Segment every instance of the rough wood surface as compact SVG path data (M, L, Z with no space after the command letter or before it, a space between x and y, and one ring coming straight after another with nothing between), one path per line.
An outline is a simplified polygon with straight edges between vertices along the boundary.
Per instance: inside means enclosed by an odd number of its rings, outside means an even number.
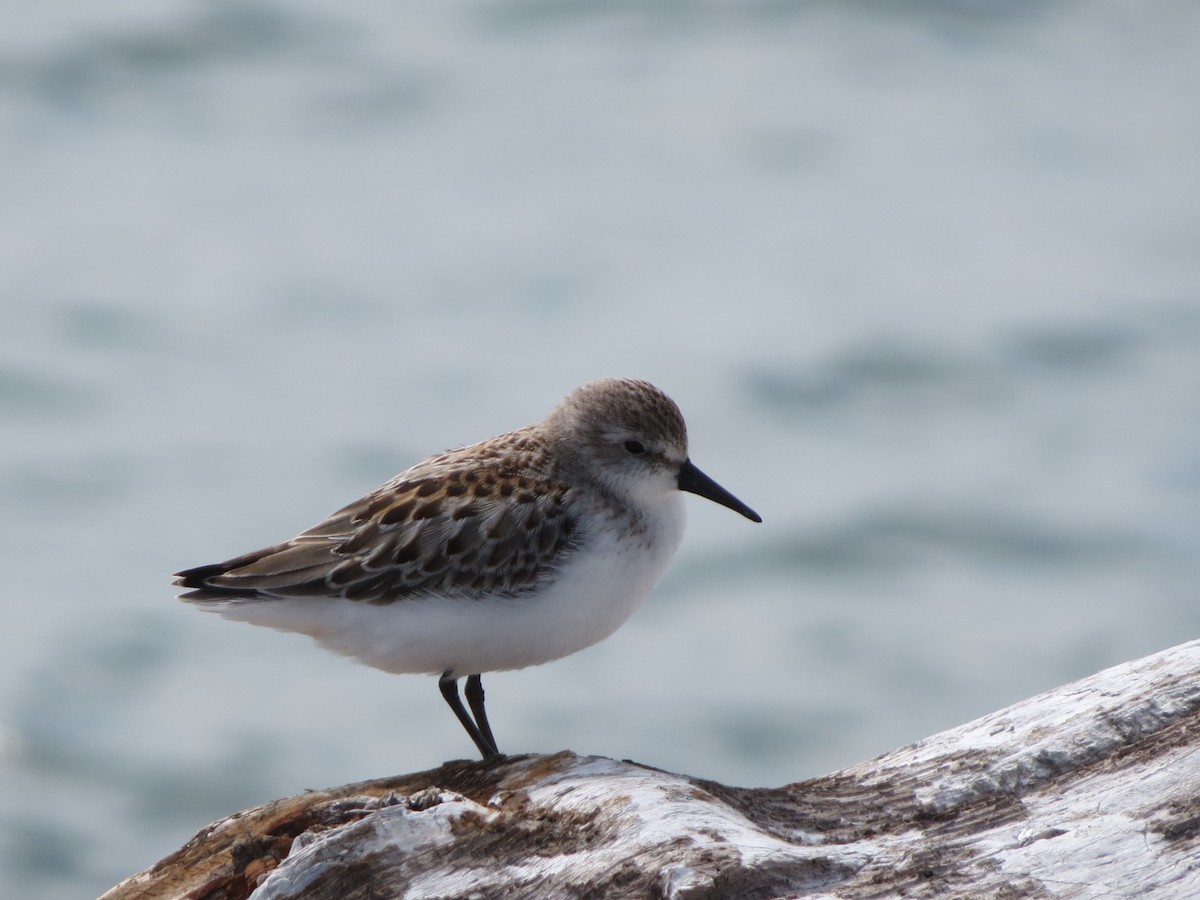
M769 790L732 788L624 762L566 754L447 764L431 771L303 794L230 816L204 829L179 851L105 893L103 900L163 898L368 898L667 897L671 898L878 897L1200 898L1200 641L1117 667L829 776Z

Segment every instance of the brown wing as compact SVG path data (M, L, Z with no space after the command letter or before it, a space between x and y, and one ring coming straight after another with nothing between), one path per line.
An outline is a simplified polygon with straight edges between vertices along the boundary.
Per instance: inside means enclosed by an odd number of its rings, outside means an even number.
M473 598L491 594L517 595L557 567L575 549L576 525L563 502L569 488L534 471L516 469L497 460L471 458L459 467L451 454L412 469L287 542L223 562L179 572L175 584L194 589L180 598L195 601L305 597L334 597L383 604L428 594Z

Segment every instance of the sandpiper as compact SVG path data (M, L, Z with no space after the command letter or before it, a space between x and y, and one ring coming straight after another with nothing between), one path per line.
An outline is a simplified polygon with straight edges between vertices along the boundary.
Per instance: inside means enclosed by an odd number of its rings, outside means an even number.
M760 523L759 515L703 473L690 461L685 423L677 406L665 393L645 381L612 378L593 381L567 395L542 422L424 460L291 540L218 563L180 571L174 584L191 589L179 598L230 619L311 635L322 646L388 672L437 674L441 693L486 760L500 755L485 709L481 673L523 668L563 657L608 637L640 606L660 578L681 540L686 521L681 491L706 497ZM458 680L465 676L469 714L459 697Z

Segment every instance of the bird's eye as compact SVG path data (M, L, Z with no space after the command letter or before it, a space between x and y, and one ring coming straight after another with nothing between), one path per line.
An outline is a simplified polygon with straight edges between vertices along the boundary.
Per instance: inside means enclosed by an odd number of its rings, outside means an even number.
M625 450L633 455L640 455L646 453L646 448L641 442L634 440L629 440L624 443Z

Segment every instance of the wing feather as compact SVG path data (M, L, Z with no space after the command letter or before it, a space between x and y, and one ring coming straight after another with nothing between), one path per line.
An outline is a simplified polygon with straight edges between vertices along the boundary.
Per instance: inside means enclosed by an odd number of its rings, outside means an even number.
M513 468L511 456L504 462L469 454L473 447L430 460L401 475L289 541L220 563L179 572L175 584L191 589L182 600L264 600L294 597L335 597L384 605L431 593L471 599L496 594L515 596L531 588L573 553L581 534L564 501L570 488L533 467Z

